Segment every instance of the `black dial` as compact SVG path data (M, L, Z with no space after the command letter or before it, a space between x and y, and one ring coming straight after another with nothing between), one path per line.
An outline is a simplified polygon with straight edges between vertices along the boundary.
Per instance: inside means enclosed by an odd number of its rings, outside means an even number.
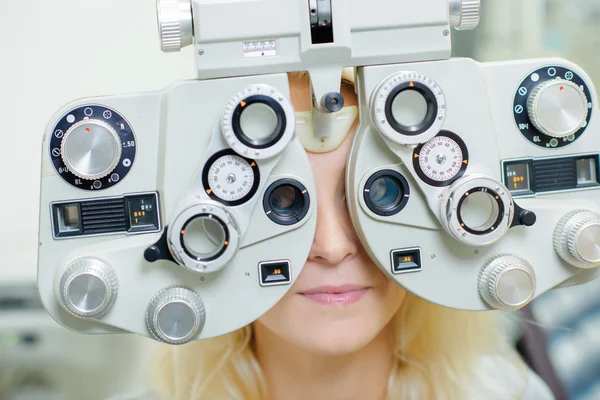
M231 149L227 149L216 153L207 161L204 167L202 178L205 191L211 198L227 206L237 206L245 203L251 199L257 192L260 182L260 173L259 168L255 160L249 159L241 156Z
M593 105L590 99L592 99L588 86L580 76L573 71L561 66L545 66L530 73L521 83L516 91L513 104L513 113L516 125L524 138L535 146L548 149L565 147L577 140L584 133L591 118ZM569 123L576 123L575 129L566 129ZM561 104L569 99L570 103ZM581 96L576 95L578 90ZM544 131L544 125L548 128ZM573 103L574 99L578 104ZM564 134L560 133L566 130Z
M52 163L59 176L66 182L76 188L88 191L102 190L112 187L124 179L131 169L135 160L137 144L133 130L124 117L114 110L107 107L95 105L80 106L65 114L53 129L49 150ZM87 179L80 171L72 171L64 161L74 160L73 165L82 165L83 153L87 148L92 153L94 144L90 138L90 143L85 143L85 133L92 135L97 131L105 145L113 141L118 151L113 152L117 157L111 165L110 160L100 160L97 165L108 165L110 169L94 178ZM70 149L74 153L80 152L77 156L62 154ZM86 164L92 172L91 161ZM68 144L64 143L69 139L71 140Z

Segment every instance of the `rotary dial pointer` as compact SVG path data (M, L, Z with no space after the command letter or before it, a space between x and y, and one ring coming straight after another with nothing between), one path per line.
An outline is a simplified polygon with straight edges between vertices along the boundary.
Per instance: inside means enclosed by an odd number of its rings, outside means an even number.
M121 141L116 131L108 124L99 120L87 119L74 124L65 134L61 144L61 152L63 161L67 167L72 173L80 178L90 180L99 179L104 177L111 173L117 166L120 160L122 147Z
M529 97L527 105L530 120L539 131L549 136L558 138L567 137L576 133L585 124L588 114L588 100L582 89L572 82L561 79L555 79L543 83L539 85L534 89Z

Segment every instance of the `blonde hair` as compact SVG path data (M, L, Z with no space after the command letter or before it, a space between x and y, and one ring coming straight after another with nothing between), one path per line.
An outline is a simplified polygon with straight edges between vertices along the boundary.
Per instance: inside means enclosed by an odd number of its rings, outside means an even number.
M439 306L407 293L402 305L391 321L395 340L395 363L388 380L387 400L465 399L519 399L525 388L528 372L526 365L507 341L503 322L497 312L460 311ZM257 360L254 348L254 330L251 324L238 330L218 337L194 342L181 346L160 345L152 378L153 387L162 398L173 400L200 400L209 399L264 400L268 398L266 379ZM352 85L354 80L351 69L344 69L343 81ZM307 73L289 73L291 80L307 80Z

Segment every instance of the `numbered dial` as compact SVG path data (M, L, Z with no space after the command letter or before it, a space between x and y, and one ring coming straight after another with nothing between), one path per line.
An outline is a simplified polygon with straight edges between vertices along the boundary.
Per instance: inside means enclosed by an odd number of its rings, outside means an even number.
M413 145L423 143L434 137L439 131L444 121L446 113L446 102L444 93L437 83L427 76L414 72L400 72L389 77L380 83L374 92L372 100L372 115L376 126L383 135L394 142L405 145Z
M514 115L517 126L525 138L533 144L540 147L552 149L566 146L578 139L585 131L591 117L593 106L589 89L581 77L571 70L558 66L542 67L532 73L522 82L515 95L514 106Z
M222 133L229 146L239 154L257 159L267 159L280 154L294 137L296 123L294 110L288 99L274 87L264 84L255 84L246 87L231 99L225 108L222 118Z
M488 245L500 240L510 227L514 214L514 204L508 190L500 183L482 174L473 174L460 179L447 189L442 198L440 211L441 219L444 229L457 240L465 244L475 246Z
M260 173L257 163L253 160L245 158L240 156L232 150L224 150L213 155L206 164L203 173L203 182L206 193L213 199L227 206L235 206L240 205L248 201L255 195L260 183Z
M481 297L492 307L496 309L508 312L515 311L525 306L534 298L536 286L536 275L531 265L525 260L520 257L513 255L503 255L495 258L485 265L480 274L478 284Z
M420 179L429 185L436 187L441 187L450 185L457 179L464 175L468 164L468 150L463 140L457 135L448 131L442 131L439 135L416 148L413 154L413 165Z
M179 265L191 271L203 273L211 273L219 271L227 265L236 255L239 247L241 236L234 216L226 208L211 202L193 204L185 208L176 217L168 229L167 243L172 256Z
M84 106L73 110L63 116L59 122L54 128L50 143L50 157L54 167L61 178L71 185L83 190L101 190L109 188L121 181L129 172L135 159L136 151L136 143L134 134L128 122L114 110L100 106Z

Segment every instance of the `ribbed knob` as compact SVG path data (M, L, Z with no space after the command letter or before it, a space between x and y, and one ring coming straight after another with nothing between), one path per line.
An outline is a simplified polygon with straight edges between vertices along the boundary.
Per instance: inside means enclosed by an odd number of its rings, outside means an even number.
M529 117L534 126L541 132L549 136L559 138L566 137L576 133L582 126L586 120L589 112L588 101L585 94L581 88L572 82L560 78L544 82L536 87L529 96L527 105Z
M449 0L449 7L450 23L456 30L470 30L475 29L478 25L480 20L481 8L480 0Z
M190 0L157 0L157 13L160 41L161 39L161 50L164 52L175 52L193 43L193 14Z
M480 274L478 283L480 295L490 306L496 309L509 312L515 311L527 305L534 297L536 285L536 278L535 273L531 265L525 260L520 257L513 255L502 255L493 259L487 264L483 268Z
M559 222L556 227L553 238L555 250L560 257L566 262L576 267L587 269L594 268L600 265L600 215L594 212L587 210L574 210L563 217Z
M102 260L92 257L86 257L77 260L70 264L62 275L59 285L59 293L62 306L69 312L74 315L83 318L98 318L107 312L112 306L117 298L118 288L117 276L113 268L107 263Z
M61 153L63 161L71 173L80 178L90 180L100 179L111 173L117 166L120 160L122 150L122 146L120 138L117 132L108 124L99 120L90 119L81 121L73 125L65 134L61 144Z
M205 310L203 301L197 294L183 287L173 287L164 289L156 294L151 301L147 309L146 320L148 328L154 337L158 340L167 344L178 345L187 343L195 339L203 328L205 320Z

